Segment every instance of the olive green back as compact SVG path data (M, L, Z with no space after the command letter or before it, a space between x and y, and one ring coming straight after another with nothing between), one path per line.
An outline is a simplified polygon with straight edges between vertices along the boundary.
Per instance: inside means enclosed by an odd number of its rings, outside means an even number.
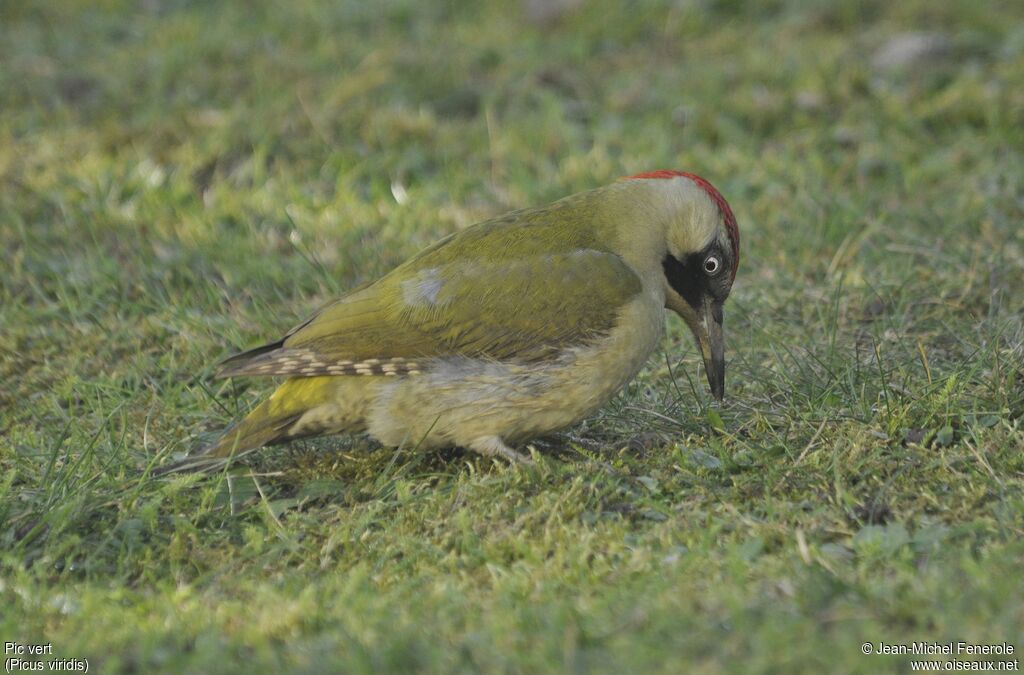
M288 334L283 341L231 359L228 374L313 375L331 372L307 364L358 363L368 360L415 359L455 355L496 359L536 360L549 358L568 346L582 344L612 329L620 307L641 291L641 281L621 258L607 250L612 235L594 215L590 193L581 193L540 209L518 211L471 227L439 241L377 281L356 290L329 305ZM304 368L277 366L273 363L295 363L296 354L302 354Z

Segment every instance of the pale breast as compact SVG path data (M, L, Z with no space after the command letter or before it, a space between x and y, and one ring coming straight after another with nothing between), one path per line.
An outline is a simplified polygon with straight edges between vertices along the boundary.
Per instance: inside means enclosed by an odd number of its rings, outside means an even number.
M543 364L506 362L462 357L439 358L426 363L421 375L390 380L380 386L367 417L368 432L384 444L429 447L465 445L482 436L499 436L511 444L570 426L598 409L637 374L657 345L664 329L663 297L644 292L628 303L610 333L591 344L567 349L556 358Z

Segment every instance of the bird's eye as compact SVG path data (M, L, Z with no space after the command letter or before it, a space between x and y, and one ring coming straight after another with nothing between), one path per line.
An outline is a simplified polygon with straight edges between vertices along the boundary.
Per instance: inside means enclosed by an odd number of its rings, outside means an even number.
M705 259L703 266L706 273L710 275L717 273L720 268L720 263L717 257L713 256L709 256L709 257Z

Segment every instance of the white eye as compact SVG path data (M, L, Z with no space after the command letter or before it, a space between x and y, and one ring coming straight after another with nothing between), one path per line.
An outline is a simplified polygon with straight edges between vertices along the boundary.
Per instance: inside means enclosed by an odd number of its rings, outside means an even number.
M704 269L707 274L712 275L716 273L720 268L720 263L717 257L713 256L708 256L710 257L706 258L703 264Z

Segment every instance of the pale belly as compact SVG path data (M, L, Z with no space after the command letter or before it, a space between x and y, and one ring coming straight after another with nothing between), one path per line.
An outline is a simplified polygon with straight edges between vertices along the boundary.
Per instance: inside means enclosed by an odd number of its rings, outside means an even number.
M658 344L664 329L663 299L652 293L641 294L626 307L617 326L606 336L589 346L567 350L554 360L543 364L516 364L461 357L435 360L421 375L398 378L380 378L371 395L365 420L368 433L384 444L428 448L458 445L466 446L479 437L496 436L512 444L575 424L602 406L636 375Z

